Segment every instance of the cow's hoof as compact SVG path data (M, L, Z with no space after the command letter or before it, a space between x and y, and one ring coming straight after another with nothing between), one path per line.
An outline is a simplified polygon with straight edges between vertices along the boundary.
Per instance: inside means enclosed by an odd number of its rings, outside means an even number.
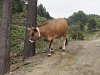
M48 57L51 57L51 53L50 54L49 52Z
M53 50L52 48L51 53L54 54L54 49Z
M62 55L65 55L65 49L62 49Z
M51 51L52 54L54 54L54 51Z
M59 49L62 49L62 47L59 47Z
M65 52L65 49L62 49L62 52Z

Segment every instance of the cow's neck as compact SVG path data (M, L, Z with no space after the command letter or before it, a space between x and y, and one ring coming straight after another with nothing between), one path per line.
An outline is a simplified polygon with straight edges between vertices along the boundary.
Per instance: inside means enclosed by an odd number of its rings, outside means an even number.
M41 26L40 28L39 26L40 34L40 38L45 39L46 38L46 34L44 33L46 33L45 28L45 26Z

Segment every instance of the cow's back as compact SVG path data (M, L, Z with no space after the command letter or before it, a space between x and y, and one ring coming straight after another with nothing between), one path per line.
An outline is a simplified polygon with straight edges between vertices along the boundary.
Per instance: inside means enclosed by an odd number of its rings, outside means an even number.
M60 37L64 35L66 35L67 30L68 26L68 23L66 19L64 18L58 18L60 19L56 19L48 21L46 28L47 32L47 33L56 38L56 37Z

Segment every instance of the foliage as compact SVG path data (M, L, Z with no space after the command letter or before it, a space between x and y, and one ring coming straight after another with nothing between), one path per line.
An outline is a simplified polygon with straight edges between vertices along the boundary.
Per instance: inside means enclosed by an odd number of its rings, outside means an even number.
M78 35L78 39L80 40L84 40L85 35L84 34L83 32L79 32Z
M38 25L39 25L45 21L47 20L47 18L38 16Z
M83 40L84 40L84 36L81 30L80 29L80 25L70 25L70 29L69 33L70 31L70 36L72 39Z
M24 4L23 1L19 0L14 0L13 3L13 13L21 13L22 12L24 7L23 8Z
M77 40L75 39L80 40L84 40L85 34L84 36L84 32L80 31L76 31L72 30L67 34L70 35L71 40L72 39L74 39Z
M13 5L13 13L19 13L23 12L23 10L26 11L27 10L26 6L28 5L25 5L25 2L21 0L14 0ZM41 4L37 6L37 13L40 17L44 17L48 19L52 19L52 18L49 13L50 12L46 11L46 8ZM25 9L26 10L24 10L24 9Z
M41 4L39 5L38 5L37 9L37 13L40 17L44 17L48 19L52 19L52 17L50 15L48 11L46 11L46 8Z
M90 19L87 25L88 25L88 30L91 31L95 31L96 30L96 26L97 24L95 20L94 19Z
M23 49L23 45L24 33L24 24L23 26L25 18L25 14L21 13L16 13L18 14L14 14L12 17L12 21L11 30L11 50L14 54L15 53L21 54Z
M94 32L98 30L100 30L100 16L98 15L93 14L89 14L89 15L84 13L83 11L80 11L73 13L73 15L68 18L70 25L70 32L69 30L70 34L70 37L73 39L82 39L86 37L85 33L86 34L91 32L90 31Z
M95 20L97 24L97 30L100 30L100 16L99 16L95 18Z
M100 39L100 31L97 31L93 32L84 32L85 34L85 38L83 39L87 40Z
M88 21L88 18L86 14L82 11L78 11L78 12L73 13L73 15L68 18L68 19L70 23L70 24L74 25L72 24L80 25L80 29L83 30L85 25Z
M88 15L87 15L89 19L92 19L99 18L99 16L94 14L90 14Z

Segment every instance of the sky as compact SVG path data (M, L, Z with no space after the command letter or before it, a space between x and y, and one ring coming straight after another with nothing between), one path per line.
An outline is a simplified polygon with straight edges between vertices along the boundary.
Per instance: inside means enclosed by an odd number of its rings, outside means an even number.
M88 14L95 14L100 15L100 0L38 0L38 4L41 4L39 3L43 4L43 5L50 14L51 16L55 18L64 17L68 18L70 16L75 12L77 12L81 10L85 13Z

